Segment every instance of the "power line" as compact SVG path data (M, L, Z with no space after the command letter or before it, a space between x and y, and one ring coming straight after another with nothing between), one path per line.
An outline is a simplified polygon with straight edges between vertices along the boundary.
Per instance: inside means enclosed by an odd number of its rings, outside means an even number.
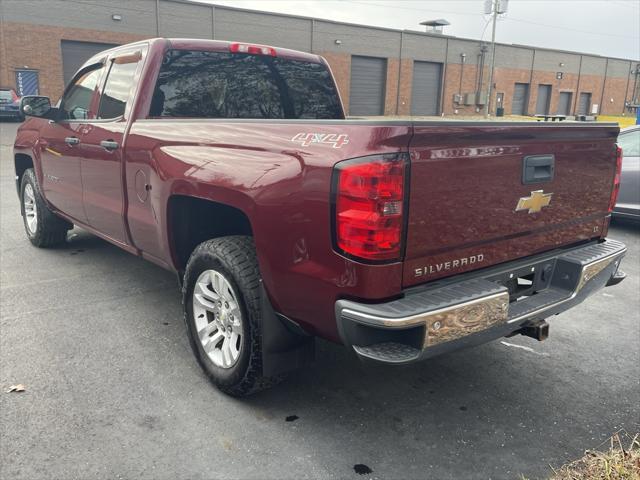
M375 6L387 8L399 9L415 11L426 12L445 13L458 15L473 16L485 16L481 13L475 13L452 11L445 10L427 9L416 8L396 5L372 3L373 2L366 2L354 0L330 0L339 3L344 3L359 4L369 6Z
M631 35L619 35L607 33L602 33L591 31L576 29L568 27L557 25L548 24L510 17L505 17L504 20L531 24L535 25L572 31L577 32L610 37L629 38L635 39L640 38L639 36Z

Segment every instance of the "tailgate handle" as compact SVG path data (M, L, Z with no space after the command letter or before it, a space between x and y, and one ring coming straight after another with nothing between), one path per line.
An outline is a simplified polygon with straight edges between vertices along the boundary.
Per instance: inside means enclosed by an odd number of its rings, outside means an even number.
M555 163L555 159L554 155L550 154L548 155L538 155L526 156L523 160L523 170L522 183L525 184L543 183L552 181L554 177Z

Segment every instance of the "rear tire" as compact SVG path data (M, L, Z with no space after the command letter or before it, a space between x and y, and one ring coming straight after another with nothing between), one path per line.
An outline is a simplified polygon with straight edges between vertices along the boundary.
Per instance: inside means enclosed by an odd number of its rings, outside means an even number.
M40 192L40 189L33 169L31 168L25 171L22 177L20 190L21 210L24 225L27 236L33 245L40 248L52 247L66 242L67 232L73 225L54 214L48 207Z
M245 396L269 387L280 379L263 376L262 361L262 340L261 281L253 239L246 236L229 236L206 241L197 246L191 255L186 268L183 286L183 299L184 315L191 346L198 362L212 382L222 391L233 396Z

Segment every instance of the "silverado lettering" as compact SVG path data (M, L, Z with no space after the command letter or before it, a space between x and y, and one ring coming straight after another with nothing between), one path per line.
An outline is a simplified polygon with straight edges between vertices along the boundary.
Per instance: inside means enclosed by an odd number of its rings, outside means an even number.
M473 256L465 257L441 263L429 265L415 269L415 276L422 276L439 272L446 271L482 262L484 259L484 254L479 254Z
M312 361L316 336L346 345L358 357L384 363L403 364L518 333L543 340L549 329L544 319L575 306L602 287L624 280L619 264L627 248L605 236L619 186L621 151L615 144L619 126L606 123L496 122L347 119L327 61L317 55L261 45L194 39L152 39L107 50L90 58L73 77L58 104L43 96L23 96L19 110L30 117L19 129L14 146L16 182L26 235L33 246L46 247L66 243L68 230L78 226L127 251L175 272L181 285L187 335L197 361L214 384L231 395L248 395ZM530 214L514 211L516 202Z

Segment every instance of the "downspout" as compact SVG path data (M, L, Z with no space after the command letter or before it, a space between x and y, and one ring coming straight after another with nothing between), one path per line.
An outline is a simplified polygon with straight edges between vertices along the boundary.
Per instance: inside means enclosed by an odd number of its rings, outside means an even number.
M527 91L526 108L525 114L529 116L529 105L531 97L531 93L533 88L532 80L533 82L533 76L535 65L535 61L536 51L534 48L533 52L532 57L531 71L530 72L529 87Z
M156 0L156 37L160 37L160 0Z
M400 33L400 44L399 57L398 74L397 87L396 110L394 114L399 115L400 91L401 82L402 64L403 40L403 30Z
M448 58L449 40L447 37L446 41L445 52L445 59L441 79L440 90L439 95L440 93L440 115L444 115L444 91L445 93L444 85L446 85L446 73L448 62Z
M579 70L576 88L575 97L574 95L573 115L576 116L577 114L577 110L578 98L580 94L580 90L581 70L583 57L581 54L580 59L579 66Z
M608 58L606 58L605 68L605 72L604 76L602 89L601 94L599 109L598 115L602 115L603 105L604 93L606 85L606 82L608 70Z
M627 98L629 85L631 73L632 71L633 62L631 60L629 63L629 71L627 76L627 80L625 90L625 96L623 105L622 110L622 114L624 115L627 103Z
M314 44L315 24L315 19L312 18L311 21L310 43L310 53L313 53L314 49Z
M215 5L212 5L211 7L212 19L212 39L215 39L215 19L216 15L215 10Z
M464 66L466 62L466 54L462 53L461 55L460 53L461 59L461 68L459 86L458 94L462 97L462 86L463 82Z

